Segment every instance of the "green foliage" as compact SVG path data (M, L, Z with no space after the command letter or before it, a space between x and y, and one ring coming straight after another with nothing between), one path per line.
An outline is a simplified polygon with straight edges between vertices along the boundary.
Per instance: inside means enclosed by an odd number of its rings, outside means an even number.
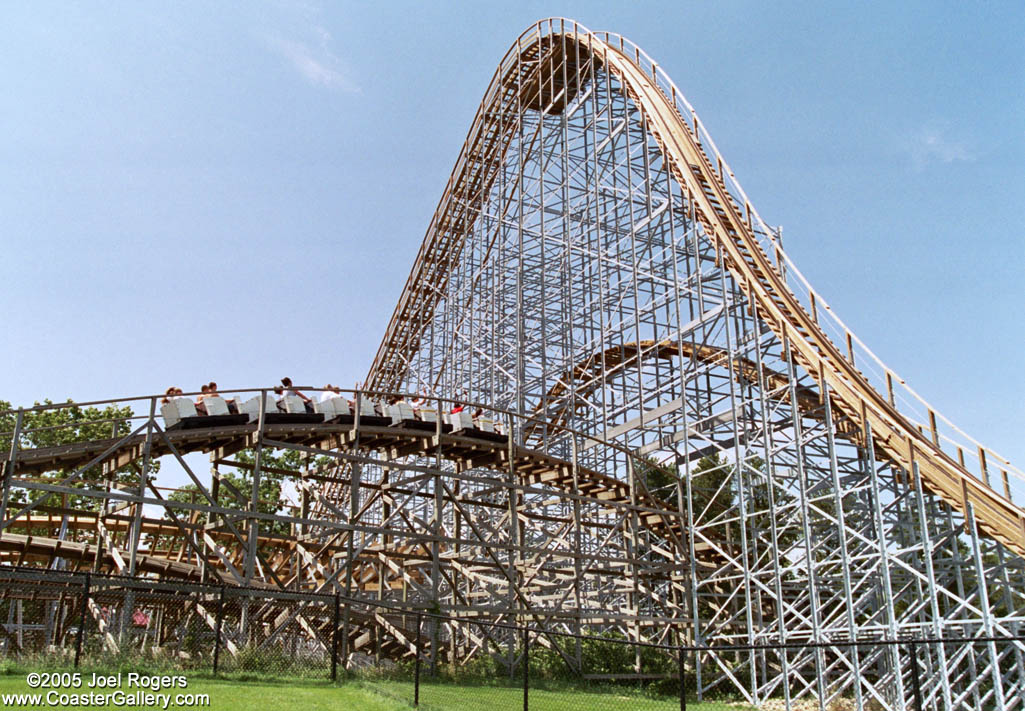
M69 399L66 406L43 410L28 410L24 412L18 445L20 449L54 447L74 443L123 437L131 433L133 412L130 406L109 405L103 408L77 406ZM112 476L105 477L100 466L84 471L78 484L95 485L109 478L114 485L129 485L138 481L138 468L129 464L115 471ZM7 411L11 409L9 401L0 400L0 429L5 453L9 449L16 424L16 413ZM88 510L98 510L99 500L71 495L63 505ZM33 501L45 496L45 492L14 490L11 499L15 504ZM46 478L60 479L73 472L61 468ZM43 403L35 402L34 407L55 404L47 398ZM152 462L151 474L159 470L159 462ZM61 502L52 497L48 503L55 505Z
M463 684L482 685L504 685L510 683L510 676L506 658L503 653L489 654L479 654L459 664L451 664L439 667L439 680ZM520 667L513 672L513 677L522 679Z
M614 632L605 632L597 635L585 635L580 641L580 651L583 675L629 675L637 673L655 675L670 675L677 670L677 662L665 649L628 644L622 634ZM570 667L559 652L535 642L531 649L531 674L540 679L570 681L579 679L579 675ZM559 640L564 650L572 659L576 652L574 640Z
M726 462L717 455L709 455L700 459L690 470L690 487L693 513L698 524L729 517L739 506L738 484L735 465ZM768 519L778 507L792 502L795 498L777 487L771 492L764 461L758 457L751 457L744 462L745 500L745 510L750 520L768 527ZM637 476L651 494L675 509L677 505L677 483L683 474L679 468L644 459L636 467Z
M283 484L289 477L298 477L307 466L312 469L327 467L333 460L328 457L311 458L307 454L291 450L276 451L265 448L261 454L261 472L258 490L257 512L269 514L278 514L284 510ZM220 471L220 484L217 488L216 505L233 510L248 510L253 484L253 472L255 465L255 450L247 449L238 453L233 460L242 467L236 468L222 467ZM195 484L189 484L170 494L167 499L176 502L209 503ZM272 533L289 534L288 523L260 521L260 530L262 534Z
M695 519L699 523L719 519L735 508L737 501L734 467L720 459L718 454L704 456L691 470L691 490L692 506Z
M715 454L701 458L690 470L692 503L694 515L704 520L710 520L735 507L736 497L732 482L722 485L733 476L733 466L725 464ZM679 467L646 459L638 461L635 465L635 476L655 498L659 499L673 509L677 509L677 483L684 474ZM708 508L708 512L704 516L700 514Z
M35 448L50 447L70 443L104 439L127 435L131 428L130 419L134 414L129 406L110 405L102 409L91 407L82 408L69 399L67 405L52 409L25 412L22 427L21 446ZM0 417L0 428L4 431L13 430L16 416L11 413ZM55 404L47 398L43 403L35 402L34 407ZM9 409L10 404L0 400L0 408Z
M252 673L263 675L302 676L312 676L323 678L330 668L330 658L326 652L318 658L304 656L300 661L294 654L276 645L265 647L257 645L248 645L239 649L234 659L227 655L223 656L225 673L233 672Z
M679 477L677 468L663 464L651 459L635 460L634 471L637 479L651 495L675 509L677 504L677 484Z
M664 649L629 645L621 633L605 632L600 634L586 635L580 639L580 655L581 669L577 669L577 643L574 639L555 637L561 652L550 646L546 637L531 637L529 671L532 688L556 689L651 696L678 693L677 681L669 678L678 668L676 659ZM522 644L518 644L513 652L517 662L510 675L506 648L479 655L460 664L444 665L431 680L470 687L495 687L518 686L523 683ZM663 679L646 679L639 683L635 678L585 679L581 675L603 675L629 677L638 673L652 675L664 675Z

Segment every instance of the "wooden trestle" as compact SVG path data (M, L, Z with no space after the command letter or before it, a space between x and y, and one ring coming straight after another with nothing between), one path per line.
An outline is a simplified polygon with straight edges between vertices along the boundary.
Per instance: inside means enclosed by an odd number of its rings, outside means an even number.
M552 456L517 445L492 433L439 433L424 430L420 421L394 426L370 426L338 424L267 424L263 432L264 448L291 444L311 453L337 454L336 464L304 472L280 471L331 492L351 486L351 470L345 460L373 452L379 465L399 471L418 458L440 456L449 462L453 476L474 472L501 489L513 471L517 491L579 500L606 511L615 508L634 513L635 521L683 559L685 533L680 514L636 484L632 493L629 483ZM71 563L75 569L122 573L130 552L126 545L114 546L114 538L129 541L134 519L132 503L123 501L119 507L104 507L104 513L44 505L10 521L0 540L0 562L16 565L47 565L57 557ZM136 571L165 579L195 582L235 583L245 552L237 531L222 520L245 518L245 510L207 520L196 511L191 516L179 515L177 521L143 516L138 520L144 543L136 552ZM137 434L122 438L111 438L44 448L19 450L12 473L14 484L30 482L45 472L71 472L88 465L104 474L129 466L139 467L146 453L147 436ZM298 524L290 535L260 532L257 549L265 553L272 576L245 581L250 588L295 589L294 560L303 555L307 590L311 579L322 586L347 550L335 535L303 536ZM364 597L381 591L383 568L391 573L385 585L395 590L409 584L426 584L431 574L430 545L415 540L400 542L372 525L365 529L381 536L355 553L352 577L353 593ZM149 439L149 457L205 452L215 464L247 466L229 459L234 453L257 446L257 424L166 431ZM461 555L445 543L441 546L446 565L485 571L498 578L504 563L468 551ZM389 480L360 482L360 487L392 499L401 496L434 496L417 490L400 476ZM200 565L185 539L188 533L209 541L232 553L229 560L207 549ZM632 576L647 577L628 565L601 565L601 576L627 584ZM516 514L525 522L570 525L573 520L532 511L526 506ZM695 563L706 568L722 564L713 546L699 543L695 551ZM61 530L93 533L87 543L56 535ZM625 528L626 524L592 520L586 524L595 529ZM503 509L509 504L477 497L472 505ZM458 505L445 492L443 505ZM404 635L388 634L393 644Z

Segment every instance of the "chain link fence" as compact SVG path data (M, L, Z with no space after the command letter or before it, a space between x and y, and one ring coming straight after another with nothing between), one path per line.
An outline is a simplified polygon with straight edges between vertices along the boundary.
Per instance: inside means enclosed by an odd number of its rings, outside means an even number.
M318 679L357 684L402 703L426 709L536 710L613 709L718 711L749 709L812 711L1025 709L1025 636L802 643L698 646L642 643L614 632L576 633L544 629L526 620L487 620L449 617L413 607L402 608L331 595L273 589L163 582L93 574L5 567L0 570L0 668L5 669L80 669L195 673L243 681L265 679ZM858 660L856 675L836 669L838 683L822 689L806 671L816 665L830 670L849 657ZM791 669L791 684L760 688L756 679L778 677L757 672L769 666ZM836 654L854 647L858 654Z

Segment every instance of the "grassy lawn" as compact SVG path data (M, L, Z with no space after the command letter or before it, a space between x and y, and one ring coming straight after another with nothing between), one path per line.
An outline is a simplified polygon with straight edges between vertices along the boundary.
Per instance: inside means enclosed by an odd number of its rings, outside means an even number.
M172 708L207 709L214 711L291 711L298 708L307 711L407 711L412 708L413 686L412 682L374 681L355 681L338 685L317 681L238 681L190 676L186 693L209 695L209 706L174 706L173 698L181 689L161 690L172 695ZM421 684L421 708L425 711L520 711L523 707L522 688L489 686L469 686L430 682ZM674 711L680 707L676 699L652 699L626 692L589 693L576 690L548 690L531 688L529 694L530 708L540 711L596 711L607 710ZM0 676L0 694L38 693L47 691L28 687L24 672ZM733 711L738 708L715 702L700 704L689 702L688 711ZM0 711L16 708L31 709L52 709L61 707L44 704L37 706L0 705ZM79 689L63 689L63 693L79 693L90 690L83 687ZM154 709L160 706L124 706L128 709ZM81 709L110 709L110 706L82 706ZM84 673L82 681L87 681L90 674ZM136 690L122 687L128 693Z
M409 709L411 705L379 695L370 690L353 684L334 686L326 682L242 682L214 679L190 678L185 693L204 693L209 695L209 706L173 706L173 695L182 691L175 689L159 692L172 694L172 708L187 709L208 709L212 711L292 711L296 709L307 711L396 711ZM29 688L23 674L0 677L0 693L40 693ZM31 709L53 709L62 707L44 705L38 706L2 706L3 710L16 708ZM159 709L159 706L125 706L124 709ZM85 706L80 709L102 709L109 711L110 706ZM62 690L66 692L89 691L83 688ZM127 692L133 689L121 688Z
M532 687L529 691L529 708L541 711L656 711L678 711L680 707L678 698L652 698L637 694L615 690L591 693L575 690L551 690ZM422 682L420 689L420 707L425 711L523 711L523 691L521 687L481 686ZM412 682L375 681L362 682L364 686L384 695L405 701L413 698L413 686ZM699 703L688 700L687 711L743 711L743 707L731 706L724 702Z

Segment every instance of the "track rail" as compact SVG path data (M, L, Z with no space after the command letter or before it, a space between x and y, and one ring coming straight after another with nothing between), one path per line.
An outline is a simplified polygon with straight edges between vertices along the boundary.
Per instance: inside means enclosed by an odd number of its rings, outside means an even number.
M669 100L629 57L592 36L578 37L562 35L565 42L578 42L589 51L599 54L610 70L618 74L647 119L649 128L662 148L678 181L690 190L700 222L722 248L725 265L750 298L755 301L763 319L782 341L789 344L797 360L829 395L834 406L852 420L871 428L874 444L896 465L909 472L916 464L926 487L955 509L967 515L973 510L980 529L1020 555L1025 555L1025 511L997 493L948 456L937 444L912 424L876 390L821 329L816 319L804 309L766 254L748 221L742 215L694 134Z
M640 521L660 536L680 541L684 535L681 516L639 486L633 493L628 482L578 466L574 482L574 463L493 436L486 438L457 433L435 433L408 426L368 426L328 424L265 425L264 440L294 444L325 452L354 447L386 453L392 459L439 451L456 466L457 473L479 468L508 469L511 464L521 485L557 490L596 502L635 507ZM50 471L73 471L89 465L110 472L142 461L146 454L146 436L139 434L123 437L86 441L50 447L19 450L13 467L8 470L15 484L32 486L26 477ZM65 543L48 537L13 535L12 529L58 528L62 525L91 530L101 518L108 529L128 530L131 517L59 510L42 516L38 512L6 519L0 550L36 557L50 555L91 561L102 554L102 547ZM170 431L149 443L149 456L155 458L173 453L207 452L217 461L256 444L257 424ZM158 555L150 554L145 561L148 570L158 570L172 577L192 579L199 575L198 568L180 562L170 565ZM147 532L157 535L177 532L170 521L144 521ZM343 476L326 474L309 477L326 483L347 484ZM288 547L289 542L272 537L267 542ZM703 547L697 552L705 560L709 548ZM330 545L321 552L330 558ZM130 551L118 549L126 558ZM393 487L391 494L401 493Z
M570 20L556 19L539 22L520 37L502 61L487 90L369 374L370 388L398 389L404 365L419 346L422 330L439 300L446 278L443 267L456 259L474 220L468 198L488 189L495 165L508 148L494 145L496 140L507 140L519 118L503 113L503 99L516 84L536 93L517 103L523 108L557 113L567 105L572 85L587 81L583 76L562 85L524 76L564 61L570 72L580 68L567 58L585 56L615 75L639 110L676 180L691 197L696 219L716 245L720 261L753 302L759 314L837 410L871 436L878 454L902 471L919 471L924 486L960 513L973 516L982 532L1025 557L1025 510L1011 502L1007 472L1020 479L1025 477L1005 460L964 435L909 388L902 389L913 405L900 411L893 384L905 385L837 318L788 259L773 232L761 220L694 113L672 83L638 47L606 33L603 38ZM990 461L999 462L1005 479L1003 496L988 485ZM977 448L981 478L972 473L964 462L965 442ZM887 394L883 395L862 369L867 364L882 370ZM827 325L846 343L846 353L828 336ZM805 305L792 288L794 274L805 291ZM944 444L956 446L958 461L943 449ZM939 423L947 424L953 438L940 431ZM868 355L855 365L856 349Z
M746 358L734 358L731 365L728 350L709 345L667 340L657 341L649 340L630 342L608 348L579 363L562 377L547 393L544 401L535 406L533 418L543 418L546 403L556 402L570 390L568 383L576 381L575 393L577 398L572 407L582 407L581 399L601 386L600 375L601 368L640 368L646 359L693 358L709 366L725 368L734 372L738 381L756 384L764 384L766 390L787 397L783 390L789 379L785 374L759 368L758 364ZM814 417L822 405L818 392L805 386L798 386L797 391L797 404L801 411ZM571 407L569 403L560 402L558 407L550 409L545 419L557 425L563 425L568 419ZM535 426L527 428L528 433L535 431Z

